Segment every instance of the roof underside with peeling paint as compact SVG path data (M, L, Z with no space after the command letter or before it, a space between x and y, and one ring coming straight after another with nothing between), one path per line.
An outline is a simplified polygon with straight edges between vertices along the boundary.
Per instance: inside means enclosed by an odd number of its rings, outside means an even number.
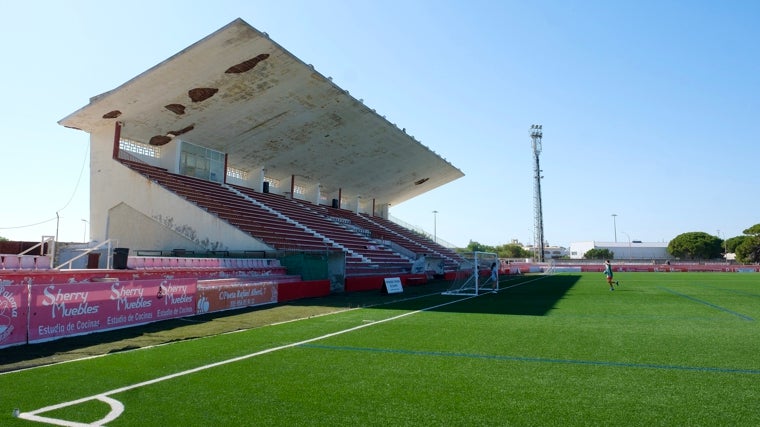
M461 171L342 89L244 21L238 19L117 88L91 99L89 104L60 121L61 125L90 132L105 126L113 129L116 120L123 123L121 137L155 145L172 144L175 137L228 154L228 165L241 170L257 172L264 167L267 177L287 182L295 175L298 184L305 186L320 184L322 195L336 195L341 188L343 197L373 198L379 204L397 204L464 176Z

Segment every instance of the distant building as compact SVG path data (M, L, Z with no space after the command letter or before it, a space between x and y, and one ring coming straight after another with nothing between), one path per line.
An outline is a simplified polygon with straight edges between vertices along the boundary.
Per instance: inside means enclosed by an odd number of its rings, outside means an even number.
M569 255L570 259L582 259L585 253L592 249L606 249L612 252L615 259L623 259L646 260L673 258L667 253L668 242L645 242L634 240L629 242L601 242L597 241L575 242L570 244Z
M548 260L551 259L557 259L562 258L568 256L569 252L567 248L559 246L550 246L547 244L545 244L544 249L544 259ZM523 249L529 251L534 254L537 249L535 246L523 245Z

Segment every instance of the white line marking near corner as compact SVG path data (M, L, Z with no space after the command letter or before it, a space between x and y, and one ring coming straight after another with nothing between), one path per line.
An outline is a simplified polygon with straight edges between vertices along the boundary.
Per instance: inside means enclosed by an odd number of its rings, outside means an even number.
M108 397L107 393L93 396L77 400L50 406L26 413L20 413L18 417L27 420L67 427L99 426L103 426L119 417L124 410L124 405L118 400ZM37 414L79 404L91 400L99 400L109 405L111 409L105 417L92 423L82 423L71 421L52 418L37 415Z
M361 329L399 319L422 312L428 311L474 298L478 296L470 296L465 298L461 298L418 310L405 313L370 323L364 323L354 327L293 343L267 349L246 355L202 366L119 388L95 395L90 396L71 401L45 407L33 411L20 413L18 417L26 420L66 427L103 426L108 422L115 420L124 410L123 403L108 396L150 385L232 363L281 350L290 348L355 331ZM40 416L39 414L87 402L93 400L99 400L110 405L112 409L107 416L100 420L90 423L83 423Z

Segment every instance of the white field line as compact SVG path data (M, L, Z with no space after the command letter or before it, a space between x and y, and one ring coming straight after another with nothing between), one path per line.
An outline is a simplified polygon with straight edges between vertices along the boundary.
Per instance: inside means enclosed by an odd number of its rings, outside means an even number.
M205 365L146 381L137 383L79 399L48 406L31 411L18 413L18 418L65 427L103 426L108 422L115 420L124 411L122 403L108 396L127 391L210 369L285 349L291 348L351 332L371 326L400 319L418 313L432 310L471 299L478 296L469 296L444 303L369 323L364 323L354 327L297 342L267 349L241 356ZM45 417L38 415L47 412L87 402L93 400L99 400L111 405L111 411L103 419L90 423L82 423ZM543 277L531 280L500 289L503 290L523 285L544 278Z
M273 326L301 321L303 320L333 315L363 308L369 308L376 307L393 303L408 301L412 300L440 294L440 292L433 292L435 293L425 294L393 301L354 307L349 307L344 309L287 320L278 322L274 322L266 325L258 326L252 328L238 329L231 331L205 336L185 339L183 340L144 346L138 348L120 351L118 354L122 354L137 351L147 350L152 348L178 344L185 342L212 338L216 336L238 333L269 326ZM9 375L18 372L45 368L57 365L94 359L113 355L115 353L106 353L65 360L51 363L32 367L6 371L7 372L0 372L0 376L5 375ZM190 318L180 318L181 320Z

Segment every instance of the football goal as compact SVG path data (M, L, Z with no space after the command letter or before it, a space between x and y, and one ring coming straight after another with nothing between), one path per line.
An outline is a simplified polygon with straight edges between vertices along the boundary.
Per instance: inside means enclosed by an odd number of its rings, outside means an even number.
M465 261L461 262L455 278L450 287L447 291L443 292L444 295L478 295L485 292L493 292L499 290L499 281L497 272L495 279L491 277L491 270L495 264L497 270L500 266L500 262L496 253L484 252L474 252L470 253L462 254Z
M543 269L543 273L541 274L547 275L551 275L555 274L556 270L556 261L553 259L551 259L548 265Z

